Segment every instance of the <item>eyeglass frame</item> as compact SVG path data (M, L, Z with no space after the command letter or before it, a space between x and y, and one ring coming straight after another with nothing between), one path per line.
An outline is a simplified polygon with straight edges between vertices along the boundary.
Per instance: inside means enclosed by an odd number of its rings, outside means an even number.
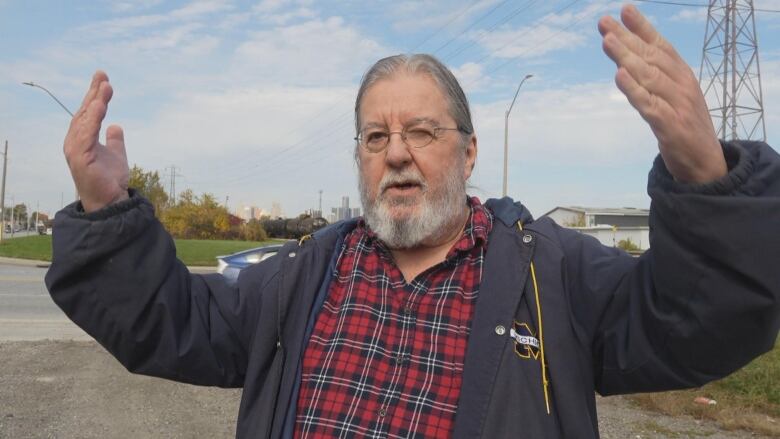
M459 131L466 134L470 134L468 132L460 127L432 127L433 134L429 142L420 146L413 146L408 143L406 137L407 129L412 128L419 127L418 123L406 126L400 131L383 131L387 136L386 142L382 148L377 150L370 150L367 146L361 139L366 128L363 129L354 139L358 145L363 147L367 151L374 154L383 152L388 148L392 134L399 134L403 142L410 148L419 149L427 147L435 141L439 139L439 131L451 131L449 130Z

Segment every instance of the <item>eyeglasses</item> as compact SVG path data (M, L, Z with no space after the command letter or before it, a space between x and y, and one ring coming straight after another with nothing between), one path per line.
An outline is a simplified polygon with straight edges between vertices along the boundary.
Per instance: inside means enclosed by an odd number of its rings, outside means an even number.
M452 128L432 127L424 125L414 125L409 127L404 127L402 131L388 131L373 127L362 130L354 140L368 151L372 153L379 153L386 149L392 134L400 134L402 140L409 146L413 148L422 148L430 144L435 140L440 139L440 132L450 130L460 131L460 128Z

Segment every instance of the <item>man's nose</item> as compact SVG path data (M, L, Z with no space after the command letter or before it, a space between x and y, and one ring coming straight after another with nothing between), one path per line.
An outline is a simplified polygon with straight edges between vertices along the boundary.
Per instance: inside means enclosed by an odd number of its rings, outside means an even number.
M388 143L386 150L386 157L385 159L388 164L393 167L404 167L410 163L412 159L409 146L404 141L400 132L394 132L390 133L389 132Z

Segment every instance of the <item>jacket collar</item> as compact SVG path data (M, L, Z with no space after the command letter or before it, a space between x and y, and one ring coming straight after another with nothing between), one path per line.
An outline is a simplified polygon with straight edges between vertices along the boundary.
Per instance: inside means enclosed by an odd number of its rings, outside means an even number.
M508 227L513 227L519 220L523 225L533 221L533 217L528 209L520 202L516 202L509 197L504 197L499 199L489 199L485 204L493 213L495 217Z

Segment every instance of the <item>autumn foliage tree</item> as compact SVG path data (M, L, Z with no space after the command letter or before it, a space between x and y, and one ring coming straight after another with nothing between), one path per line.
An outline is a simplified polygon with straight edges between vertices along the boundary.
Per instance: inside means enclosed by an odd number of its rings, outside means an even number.
M129 187L136 189L141 195L149 200L154 206L156 215L168 231L174 238L189 239L230 239L263 240L267 239L267 234L258 221L243 224L243 220L229 213L226 208L218 203L213 195L207 193L197 196L190 189L180 193L175 203L171 203L157 171L145 171L135 164L130 171Z
M189 189L180 194L176 204L165 209L160 218L164 226L175 238L194 239L236 239L238 231L234 232L231 226L230 216L226 208L218 204L214 196L208 193L197 196Z
M162 184L158 171L144 171L141 167L134 165L130 171L129 181L128 186L137 190L140 194L151 202L155 209L155 213L159 218L164 210L167 206L169 198Z

